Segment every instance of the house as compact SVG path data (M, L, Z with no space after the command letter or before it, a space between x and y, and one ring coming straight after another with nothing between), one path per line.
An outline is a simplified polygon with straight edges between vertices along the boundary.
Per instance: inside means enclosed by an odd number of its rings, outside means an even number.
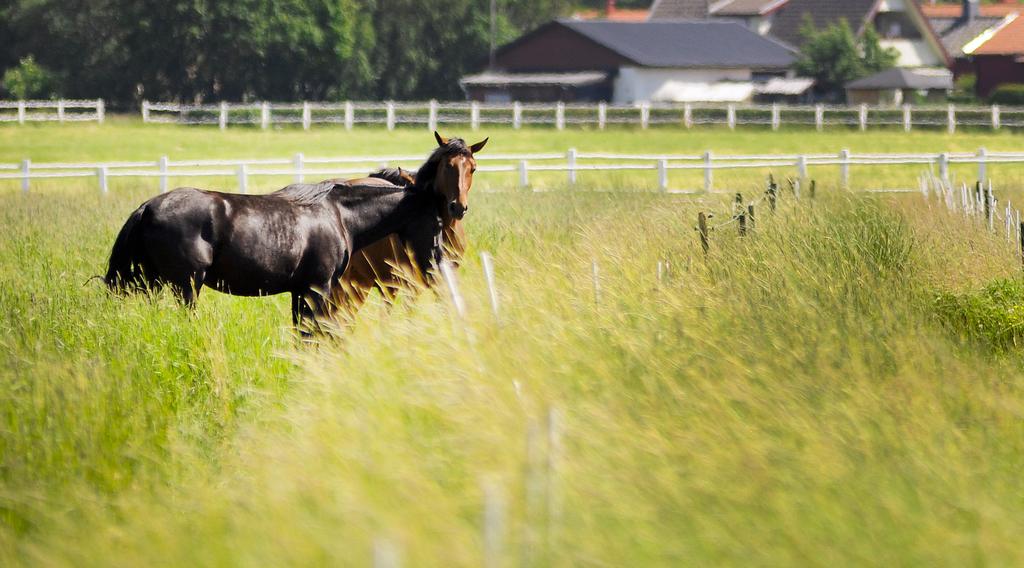
M911 69L894 67L876 74L853 81L846 85L847 100L849 104L866 104L878 106L898 106L905 103L932 103L945 101L953 86L952 73L944 69Z
M645 101L692 102L741 102L775 96L791 96L796 84L790 83L795 54L791 48L753 32L739 22L707 20L699 21L632 22L555 20L501 48L496 52L494 69L462 78L461 84L469 99L486 102L523 101L612 101L618 103Z
M1009 16L1007 22L992 31L992 33L982 37L973 45L969 46L966 52L970 57L973 72L976 77L976 93L982 97L988 97L995 89L1004 84L1024 83L1024 16Z
M981 4L979 0L964 0L959 4L925 4L921 6L923 12L938 35L953 61L952 68L955 76L974 73L974 65L971 58L971 52L988 38L1015 18L1021 9L1021 5L1015 2L1006 2L999 4Z

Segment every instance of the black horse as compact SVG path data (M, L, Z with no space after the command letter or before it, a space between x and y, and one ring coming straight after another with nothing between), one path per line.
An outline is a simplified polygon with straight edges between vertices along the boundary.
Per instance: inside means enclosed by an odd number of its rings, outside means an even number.
M105 280L110 290L121 291L170 286L188 306L192 306L204 285L232 295L256 296L292 293L292 322L299 326L307 316L315 327L316 317L325 313L332 286L344 272L354 252L393 233L410 249L423 281L431 282L430 267L441 259L441 224L439 208L465 213L467 198L459 176L447 171L473 151L462 139L446 139L434 132L439 146L419 169L413 184L402 187L329 181L318 184L295 184L263 196L230 194L183 187L150 199L131 214L114 243Z

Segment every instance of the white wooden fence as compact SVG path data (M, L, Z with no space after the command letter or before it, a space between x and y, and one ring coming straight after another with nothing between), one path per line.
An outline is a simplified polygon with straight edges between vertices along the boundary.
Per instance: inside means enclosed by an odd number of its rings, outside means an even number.
M851 187L851 169L862 166L894 168L910 165L926 166L935 171L938 178L949 182L951 165L966 164L977 166L977 179L988 179L988 167L993 164L1024 164L1024 152L989 152L983 148L973 153L953 152L941 153L855 154L847 150L829 154L716 155L709 151L696 155L662 154L622 154L569 150L563 153L507 154L481 154L479 173L503 173L516 175L518 188L543 189L531 183L531 175L544 172L561 172L568 187L577 186L581 174L615 172L650 172L650 188L673 193L708 193L726 190L715 186L715 171L756 169L807 179L811 168L829 167L838 169L840 183L843 187ZM221 160L170 160L166 155L154 161L91 163L34 163L27 159L18 164L0 164L0 180L20 181L22 192L30 191L32 180L53 179L96 178L101 193L107 193L111 178L158 178L161 193L170 189L172 179L208 177L235 177L239 193L247 193L249 180L258 176L287 176L297 182L347 176L358 177L386 165L400 165L413 169L422 162L423 156L381 156L308 158L300 153L290 158ZM694 188L673 187L670 177L672 171L700 171L704 177L702 186Z
M21 124L28 122L74 122L95 121L103 124L105 117L105 102L101 99L94 100L34 100L0 101L0 122L15 122Z
M569 125L588 126L602 129L609 125L633 125L643 129L657 125L676 125L688 128L698 125L724 125L731 129L741 126L759 126L776 130L784 126L814 127L818 130L837 127L865 130L875 127L897 128L909 132L916 128L944 129L951 133L962 127L993 129L1024 127L1024 107L974 106L905 106L900 107L828 106L673 104L530 104L514 102L509 104L414 102L269 103L189 105L173 103L152 103L143 101L142 118L146 123L216 124L223 130L230 124L258 126L265 129L277 125L299 125L308 130L314 124L343 124L347 130L357 125L384 125L390 131L400 125L422 125L433 131L441 124L469 125L473 130L485 125L509 125L517 129L525 125L542 125L562 129Z

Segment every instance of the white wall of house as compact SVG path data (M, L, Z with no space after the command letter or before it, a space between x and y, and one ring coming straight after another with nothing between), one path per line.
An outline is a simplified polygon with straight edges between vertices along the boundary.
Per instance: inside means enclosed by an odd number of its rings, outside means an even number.
M745 101L752 95L751 69L682 69L622 67L615 81L613 99L617 103L629 103L642 101L683 102L718 101Z
M901 39L882 39L879 44L883 47L896 49L900 55L896 66L903 67L945 67L945 62L930 44L924 39L917 40Z

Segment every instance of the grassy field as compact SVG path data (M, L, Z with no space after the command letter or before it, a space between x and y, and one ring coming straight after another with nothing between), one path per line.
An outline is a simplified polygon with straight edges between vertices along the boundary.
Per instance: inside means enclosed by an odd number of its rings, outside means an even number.
M821 191L814 203L784 195L777 215L760 210L754 235L740 240L733 225L713 232L711 254L704 259L692 226L698 210L726 213L726 197L587 192L521 192L475 193L467 222L471 249L459 276L469 309L464 321L456 317L444 294L424 293L389 310L375 299L343 338L304 347L290 330L286 298L245 299L205 292L193 314L167 296L115 298L87 279L101 271L123 218L156 188L122 179L105 198L87 180L0 195L0 565L365 565L393 553L409 566L492 565L1007 565L1024 563L1018 536L1024 528L1024 371L1016 345L1024 335L1024 291L1015 247L919 195L894 198ZM269 131L155 127L117 121L99 126L0 128L0 162L134 159L375 153L427 153L432 142L424 131ZM1019 138L1009 136L723 132L718 130L573 132L490 131L494 153L577 148L627 151L808 151L845 147L861 151L1014 150ZM494 254L501 308L492 315L478 257L481 250ZM756 187L764 172L749 172L745 185ZM503 185L480 175L482 188ZM591 262L599 268L596 294Z

